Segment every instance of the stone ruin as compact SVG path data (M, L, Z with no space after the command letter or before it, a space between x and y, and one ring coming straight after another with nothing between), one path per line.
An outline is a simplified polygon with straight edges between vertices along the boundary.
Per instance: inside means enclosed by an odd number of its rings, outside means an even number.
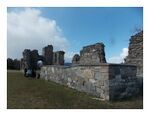
M37 63L38 61L42 61L44 65L64 65L64 56L65 52L61 51L59 51L53 52L53 46L51 45L49 45L45 47L42 50L42 55L39 55L38 50L34 50L26 49L23 51L23 58L21 60L21 69L38 69Z
M83 48L80 52L80 56L77 54L74 55L72 62L73 65L79 64L82 65L97 65L101 63L106 63L106 61L104 49L104 44L102 43L96 43L96 44L83 47Z
M125 60L125 63L128 64L133 64L137 66L137 76L139 77L143 77L143 31L140 32L132 36L131 37L129 45L129 50L128 55Z
M123 64L111 64L106 62L105 53L104 47L105 47L103 43L97 43L92 45L84 46L80 52L80 54L75 54L72 59L72 65L70 66L65 66L64 63L64 56L65 52L63 51L59 51L53 52L53 46L49 45L43 48L42 51L42 55L39 55L37 50L24 49L23 53L23 57L21 60L21 68L24 69L24 68L37 69L37 63L39 60L43 62L44 65L41 67L40 74L41 78L45 79L46 80L55 82L86 93L94 96L104 100L110 100L126 98L133 96L135 96L140 93L143 89L143 78L136 78L139 77L143 77L143 31L141 32L136 34L132 36L131 37L129 45L129 54L125 59L125 63Z
M51 45L49 45L45 47L42 49L42 55L44 59L45 63L45 64L50 65L54 64L53 63L53 46Z
M78 65L80 62L80 56L77 54L75 54L72 59L72 64L74 65Z
M63 51L56 51L58 52L54 52L53 55L53 65L64 65L64 56L65 52Z
M142 90L143 84L137 77L138 72L136 72L140 70L137 70L139 65L144 66L140 64L144 61L143 60L142 56L143 52L139 47L143 46L139 38L143 37L140 33L135 36L132 36L130 40L131 41L129 47L129 55L126 59L126 60L125 64L114 64L106 63L105 53L104 48L104 44L102 43L97 43L92 45L86 46L80 51L80 55L76 53L73 57L71 66L57 65L53 65L43 66L40 73L41 77L42 78L46 80L55 82L69 87L75 89L79 91L85 92L92 95L104 100L110 100L126 98L133 96L135 96L141 92ZM133 58L134 53L137 56ZM137 55L141 53L140 57ZM138 64L137 61L141 61ZM137 51L135 50L140 50L141 51ZM56 55L54 55L53 60L55 56ZM138 43L140 44L135 44Z

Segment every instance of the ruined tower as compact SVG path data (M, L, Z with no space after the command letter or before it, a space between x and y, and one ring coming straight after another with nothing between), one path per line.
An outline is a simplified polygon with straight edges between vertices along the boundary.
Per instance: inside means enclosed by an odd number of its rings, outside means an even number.
M39 50L32 50L30 54L31 59L30 60L32 68L33 69L37 69L37 64L39 56L38 51Z
M23 52L23 58L21 60L21 68L24 69L24 68L31 69L36 69L37 67L37 63L39 56L38 51L36 50L32 50L32 51L29 49L25 49Z
M104 48L105 47L103 43L98 43L91 45L83 47L83 48L80 52L80 64L83 65L97 65L101 63L106 63L105 53Z
M143 31L142 31L138 33L132 36L131 35L129 46L128 50L129 49L128 55L125 60L125 63L128 64L133 64L137 66L137 76L143 77L141 76L143 76Z
M65 52L63 51L56 51L58 52L54 52L53 55L53 64L56 65L64 65L64 56Z
M21 60L21 68L23 69L27 68L25 69L38 69L38 64L37 66L38 61L43 61L41 62L45 65L64 65L64 56L65 52L63 51L61 51L53 52L53 46L51 45L49 45L45 47L42 50L42 55L40 55L38 54L38 50L32 50L32 51L29 49L25 49L23 52L23 58Z
M77 54L75 54L72 59L72 64L75 65L79 64L80 58L81 57Z
M31 68L31 58L30 53L31 53L30 49L25 49L23 52L23 59L22 57L21 62L22 66L20 66L24 69L25 68Z
M42 49L42 54L45 59L45 64L48 65L52 65L53 63L53 46L51 45L49 45L45 47Z

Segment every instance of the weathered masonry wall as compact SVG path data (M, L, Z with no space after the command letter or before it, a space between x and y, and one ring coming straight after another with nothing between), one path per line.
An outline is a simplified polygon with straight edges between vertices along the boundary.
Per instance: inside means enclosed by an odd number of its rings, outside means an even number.
M105 100L118 99L130 96L136 94L136 92L138 88L134 87L136 84L135 79L136 81L136 67L132 65L128 65L112 64L103 63L101 64L96 66L94 65L84 66L80 65L68 67L64 66L57 66L51 65L42 67L41 72L41 78L65 85L74 89L85 92L98 97Z
M141 83L139 79L137 77L136 79L136 74L137 70L136 66L132 65L127 65L119 64L121 65L111 64L113 65L109 65L109 98L112 100L116 99L120 99L129 97L134 96L138 94L139 94L141 87L142 84Z
M129 50L128 55L125 60L125 63L128 64L132 64L137 66L137 76L139 77L143 77L143 31L142 31L138 33L132 36L131 35L129 46Z

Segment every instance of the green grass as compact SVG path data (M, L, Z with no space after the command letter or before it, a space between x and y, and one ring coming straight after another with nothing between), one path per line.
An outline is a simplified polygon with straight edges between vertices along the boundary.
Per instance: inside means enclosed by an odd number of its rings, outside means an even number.
M90 96L85 93L79 92L75 90L69 88L65 86L60 85L53 82L49 82L41 79L31 79L25 78L21 72L9 71L7 73L7 108L10 109L31 109L35 108L40 109L56 109L54 108L61 109L71 109L69 108L76 109L90 109L88 108L95 109L104 109L108 108L112 109L117 108L130 109L130 108L134 109L138 108L143 108L143 101L142 97L132 98L127 100L117 101L101 101L92 99L93 97L94 96Z

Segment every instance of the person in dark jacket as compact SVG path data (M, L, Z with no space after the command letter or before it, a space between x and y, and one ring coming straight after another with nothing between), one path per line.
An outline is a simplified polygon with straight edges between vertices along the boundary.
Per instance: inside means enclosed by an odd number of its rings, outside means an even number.
M27 68L25 68L24 71L24 77L27 77L26 72L27 74Z
M36 77L36 73L34 69L32 69L32 78L35 78Z

